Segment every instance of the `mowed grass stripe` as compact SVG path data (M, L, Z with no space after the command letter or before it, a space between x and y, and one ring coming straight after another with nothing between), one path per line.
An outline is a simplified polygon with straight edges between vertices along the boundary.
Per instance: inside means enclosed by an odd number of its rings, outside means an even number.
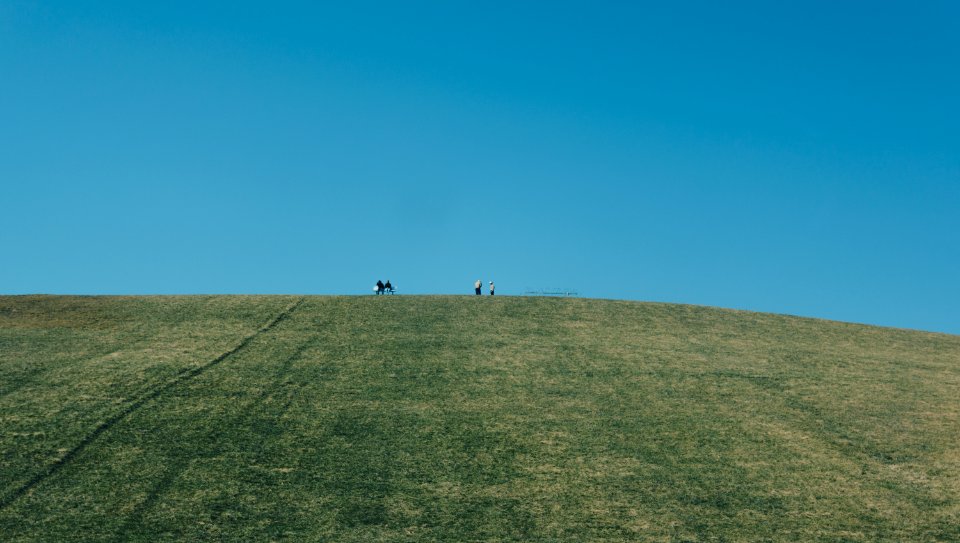
M269 331L286 318L303 302L302 297L250 335L246 336L234 347L200 366L182 369L170 380L153 386L137 397L130 401L121 409L98 424L74 446L52 462L45 466L22 484L0 497L0 509L5 508L66 465L102 434L139 409L148 402L157 398L165 392L199 375L227 359L244 348L256 337Z

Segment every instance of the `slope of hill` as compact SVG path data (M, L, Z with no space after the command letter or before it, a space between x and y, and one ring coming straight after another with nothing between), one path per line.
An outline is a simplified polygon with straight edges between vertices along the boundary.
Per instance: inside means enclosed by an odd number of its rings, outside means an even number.
M487 297L26 297L0 297L0 540L26 541L960 541L960 337L691 306L574 299Z

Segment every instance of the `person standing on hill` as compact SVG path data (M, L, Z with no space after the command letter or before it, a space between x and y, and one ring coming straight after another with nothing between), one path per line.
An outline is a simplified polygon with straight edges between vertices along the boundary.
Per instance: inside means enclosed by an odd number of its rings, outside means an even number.
M490 293L491 296L494 296L495 292L495 286L493 281L490 281L489 285Z
M478 279L475 284L475 294L480 297L481 293L482 285L482 280Z
M378 280L376 284L377 289L376 292L378 295L383 294L385 286L381 280Z

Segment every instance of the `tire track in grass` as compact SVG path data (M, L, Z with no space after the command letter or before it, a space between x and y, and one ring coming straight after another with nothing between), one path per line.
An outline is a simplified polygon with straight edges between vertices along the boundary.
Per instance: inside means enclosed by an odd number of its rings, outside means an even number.
M242 350L256 338L272 329L288 317L304 302L306 298L300 298L256 331L242 339L236 346L198 367L183 369L172 378L149 389L132 401L124 408L99 424L76 445L62 456L41 470L20 486L0 497L0 510L4 509L37 486L54 475L75 458L102 434L143 407L146 403L158 397L167 391L202 374Z
M252 401L236 415L231 418L229 424L223 425L228 427L247 426L259 411L265 411L263 404L293 383L288 378L295 362L303 360L306 352L320 343L322 335L318 333L297 347L285 358L274 373L271 383ZM127 541L144 528L143 521L169 491L195 458L191 457L180 459L169 466L158 482L151 487L145 500L139 504L123 523L112 540L118 542ZM279 420L294 401L294 394L299 390L288 390L286 400L271 415L272 419ZM299 383L298 389L306 383Z

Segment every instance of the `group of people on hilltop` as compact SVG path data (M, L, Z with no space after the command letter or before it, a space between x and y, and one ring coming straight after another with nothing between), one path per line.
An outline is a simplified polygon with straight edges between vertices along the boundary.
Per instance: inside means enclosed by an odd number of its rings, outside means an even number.
M389 278L385 284L379 279L373 289L375 294L379 295L387 293L394 293L395 289L392 285ZM479 278L475 284L475 295L482 295L482 289L483 283ZM493 281L489 281L489 292L490 296L495 295L495 285Z
M482 288L483 282L479 279L474 283L475 289L475 294L479 296L482 294ZM495 286L493 281L489 281L489 293L492 297L495 293Z

